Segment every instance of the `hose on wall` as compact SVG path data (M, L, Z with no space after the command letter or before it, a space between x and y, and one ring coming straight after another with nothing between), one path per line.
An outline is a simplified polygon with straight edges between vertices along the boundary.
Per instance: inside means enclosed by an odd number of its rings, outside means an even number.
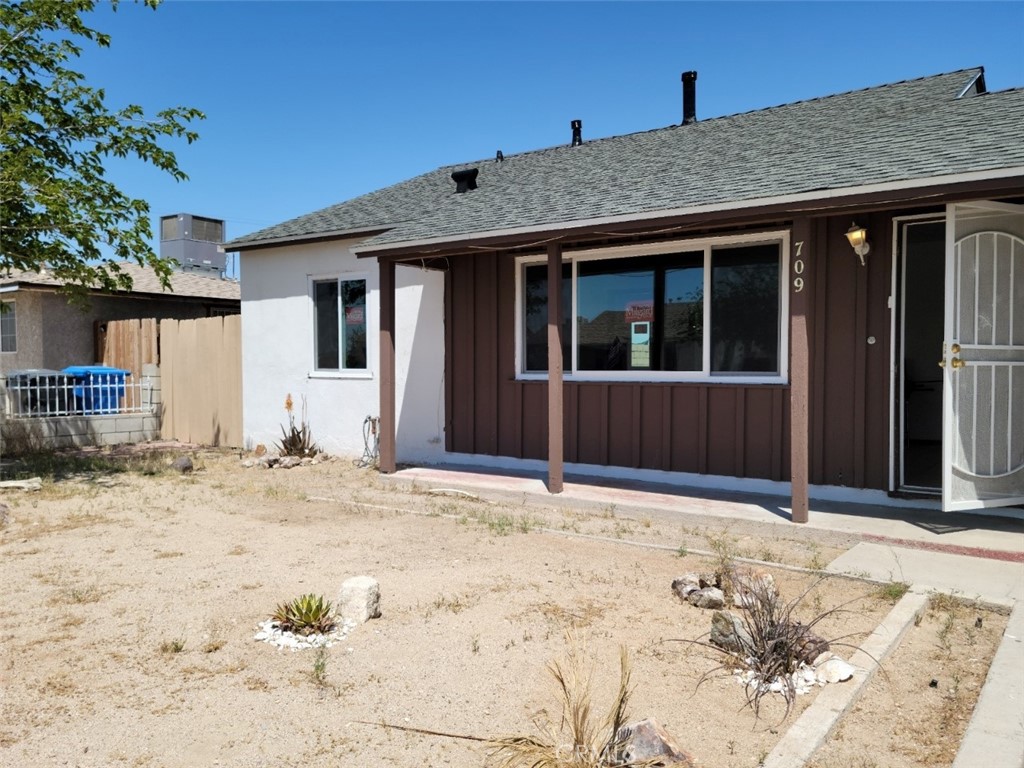
M379 417L373 417L368 415L364 420L362 429L364 445L364 451L361 457L353 462L355 466L361 468L376 467L379 463Z

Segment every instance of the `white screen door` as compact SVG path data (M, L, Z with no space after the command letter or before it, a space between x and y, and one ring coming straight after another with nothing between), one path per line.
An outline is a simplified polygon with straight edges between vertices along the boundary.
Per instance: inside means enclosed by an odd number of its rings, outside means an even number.
M1024 504L1024 206L987 202L954 204L947 207L945 318L943 363L943 509L947 511Z

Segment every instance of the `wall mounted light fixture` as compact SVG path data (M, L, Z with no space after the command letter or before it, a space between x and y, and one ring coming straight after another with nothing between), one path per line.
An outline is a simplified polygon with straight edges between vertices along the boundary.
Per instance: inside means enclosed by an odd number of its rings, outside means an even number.
M850 229L846 232L846 236L850 244L854 251L859 257L861 265L865 266L865 257L870 251L870 244L867 239L867 232L865 228L853 223Z

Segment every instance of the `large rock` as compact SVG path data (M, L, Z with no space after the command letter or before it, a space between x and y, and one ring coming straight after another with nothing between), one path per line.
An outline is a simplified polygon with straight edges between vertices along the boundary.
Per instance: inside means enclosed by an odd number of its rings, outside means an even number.
M757 571L742 569L735 572L732 577L733 591L733 603L735 607L744 608L749 608L766 599L778 599L778 594L773 576L765 571Z
M721 589L723 585L720 575L707 573L687 573L673 580L672 585L673 590L681 600L687 601L692 593L701 590L712 588Z
M724 607L725 599L723 591L715 587L706 587L690 593L687 598L688 602L700 608L713 609L719 609Z
M815 668L815 675L820 682L827 683L835 683L842 682L851 678L855 671L853 667L841 658L830 658Z
M172 462L172 468L183 474L192 472L194 468L193 463L191 458L187 456L181 456Z
M344 621L350 621L360 625L370 619L381 617L380 592L377 580L368 576L360 576L347 579L343 584L338 597L336 609Z
M683 750L669 733L652 717L643 721L622 726L616 734L616 740L619 744L614 765L622 766L631 765L684 766L688 768L696 768L696 762L692 755Z
M741 618L728 611L719 610L713 613L710 637L710 642L726 651L738 654L743 657L749 656L752 643L752 639Z
M673 580L672 585L672 589L677 596L682 600L686 601L690 594L700 589L700 580L697 574L689 573Z
M822 653L830 650L830 644L823 638L813 632L808 628L796 622L795 629L799 634L799 638L796 643L795 656L797 660L811 665Z

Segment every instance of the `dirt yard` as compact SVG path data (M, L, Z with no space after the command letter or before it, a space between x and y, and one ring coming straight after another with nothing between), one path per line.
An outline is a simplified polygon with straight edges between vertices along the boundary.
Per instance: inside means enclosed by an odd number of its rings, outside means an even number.
M755 768L814 695L801 696L791 719L779 725L781 703L772 700L756 722L735 679L717 676L696 687L702 676L722 662L722 656L684 642L709 632L711 612L682 604L669 587L674 577L742 556L820 569L850 542L734 526L726 529L692 517L669 525L613 508L565 509L480 500L396 485L342 460L288 470L245 469L236 455L200 452L192 474L172 473L166 456L131 461L132 471L88 471L47 481L37 493L5 492L0 498L9 508L0 535L0 579L5 587L0 634L0 765L20 766L483 766L485 744L386 728L383 723L484 737L533 732L531 721L544 708L557 717L559 705L546 665L564 655L566 629L577 627L596 666L594 701L602 713L617 684L618 647L625 644L633 659L633 716L657 718L706 768ZM817 768L949 765L1006 620L995 614L941 600L904 643L816 763ZM380 580L383 616L359 627L317 661L317 651L283 652L252 637L278 603L312 591L334 600L344 579L364 573ZM819 633L855 643L878 624L895 600L868 583L832 578L810 591L798 612L804 619L844 603L851 609L821 622ZM812 574L779 569L772 571L785 599L795 598L816 580Z

